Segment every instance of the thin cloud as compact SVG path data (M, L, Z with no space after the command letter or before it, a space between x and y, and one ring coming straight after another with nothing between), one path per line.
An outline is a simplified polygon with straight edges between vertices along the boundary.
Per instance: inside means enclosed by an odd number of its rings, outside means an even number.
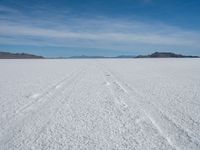
M0 30L0 44L17 44L45 45L68 46L72 46L102 48L116 48L116 45L123 49L123 47L127 49L131 49L135 45L139 44L143 45L166 46L178 46L182 47L185 46L195 48L200 47L198 43L200 39L199 32L190 31L186 31L179 28L161 24L157 23L151 24L135 21L116 20L102 17L98 17L97 19L90 19L78 17L72 17L66 15L66 13L62 14L54 14L59 15L62 19L65 15L66 20L58 19L56 20L55 16L53 19L33 18L26 16L19 16L26 19L20 19L16 16L14 17L14 10L10 15L4 16L8 19L1 19L0 22L1 23ZM0 10L4 8L0 6ZM7 11L11 11L7 7ZM14 21L13 18L16 18Z
M0 5L0 12L9 13L14 13L19 12L17 10L12 8Z

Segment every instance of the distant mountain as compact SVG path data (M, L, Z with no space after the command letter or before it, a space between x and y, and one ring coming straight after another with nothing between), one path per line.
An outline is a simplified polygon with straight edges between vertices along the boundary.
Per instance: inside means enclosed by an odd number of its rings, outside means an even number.
M153 53L149 55L141 55L135 57L137 58L199 58L199 56L190 56L178 54L173 53L169 52L157 52Z
M140 55L136 56L132 55L122 55L110 57L108 56L92 56L82 55L78 56L64 57L51 57L48 59L99 59L97 58L104 59L115 58L115 59L132 58L199 58L199 56L189 56L178 54L173 53L169 52L156 52L149 55ZM39 56L31 54L23 53L16 53L4 52L0 52L0 59L41 59L45 58L43 56Z
M84 55L78 56L66 57L69 58L75 58L80 59L80 58L84 59L83 58L87 59L92 58L104 58L102 59L111 58L116 58L116 59L120 58L118 59L123 58L200 58L197 56L189 56L178 54L177 54L170 52L156 52L154 53L153 53L149 55L140 55L136 56L132 55L121 55L112 57L100 56L88 56Z
M177 54L170 52L155 52L149 55L140 55L136 56L132 55L122 55L110 57L102 56L89 56L83 55L77 56L67 57L70 58L83 58L87 59L92 58L105 58L103 59L110 58L117 58L115 59L122 58L199 58L199 56L189 56L185 55Z
M78 56L72 56L67 58L78 58L76 59L81 58L87 58L85 59L90 58L107 58L109 57L99 56L89 56L85 55L82 55Z
M121 55L114 57L115 58L135 58L137 56L129 55Z
M44 57L31 54L23 53L16 53L4 52L0 52L0 59L43 59Z
M82 55L78 56L72 56L67 58L87 58L85 59L92 58L103 58L101 59L105 58L103 59L110 58L135 58L135 56L130 55L126 55L112 56L113 57L109 56L111 57L107 56L91 56Z

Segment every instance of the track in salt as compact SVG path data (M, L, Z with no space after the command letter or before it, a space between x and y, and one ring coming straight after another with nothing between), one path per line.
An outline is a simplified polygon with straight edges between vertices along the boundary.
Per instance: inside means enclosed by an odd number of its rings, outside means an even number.
M110 75L106 77L108 77L112 80L110 81L113 82L120 83L119 87L123 87L124 90L125 88L128 93L127 93L131 98L140 108L149 119L152 123L157 129L160 133L168 142L171 146L178 150L180 149L184 149L188 150L189 149L196 150L200 149L200 145L198 144L198 140L193 138L188 132L181 127L179 126L167 116L158 108L153 105L150 101L146 101L142 95L142 94L137 91L131 87L126 83L122 82L119 78L114 75L111 71L107 69L105 72Z
M159 132L161 135L161 136L165 138L166 140L171 146L172 147L175 149L179 149L178 148L174 146L174 145L169 138L164 135L162 130L161 129L152 118L153 117L151 117L147 114L145 110L140 108L143 113L146 117L146 119L147 117ZM125 93L123 94L128 94L130 98L130 95L128 91L127 91L125 87L122 86L122 84L120 84L118 80L116 80L111 72L107 72L107 70L105 74L109 74L109 76L107 76L107 81L108 79L109 83L111 83L119 89ZM144 118L142 119L137 119L136 122L139 122L144 119ZM124 102L126 105L126 106L128 105Z
M39 130L33 140L29 140L31 139L31 134L27 140L26 138L27 143L33 142L34 143L38 140L43 131L45 131L46 128L50 125L53 120L52 119L57 113L65 103L69 102L67 101L68 97L69 99L71 95L74 90L76 84L77 84L81 77L80 76L81 74L82 76L85 70L83 71L82 69L81 71L77 73L74 77L70 78L73 80L69 80L72 82L70 83L68 82L69 85L68 86L70 85L70 89L69 87L66 92L66 89L61 91L62 94L64 94L64 98L63 99L65 100L60 100L60 105L58 106L57 107L53 114L50 117L46 123L46 124L43 125ZM60 86L59 87L60 89ZM69 94L66 94L67 93Z
M2 122L2 124L0 124L1 127L4 128L4 126L7 126L7 124L11 123L16 116L20 113L24 113L26 110L34 105L37 105L38 103L42 103L43 99L44 101L46 97L52 97L50 96L54 94L52 93L54 93L58 90L59 90L60 86L61 88L62 86L65 82L67 82L68 79L69 81L71 76L72 78L76 73L78 71L76 71L72 73L71 74L66 76L66 77L55 84L53 85L42 93L41 94L39 93L34 94L31 96L30 97L30 102L27 103L23 106L17 109L13 115L8 118L7 118L6 122Z
M137 126L141 123L145 121L146 123L147 119L146 121L147 117L148 119L159 132L161 137L163 137L170 146L171 147L170 149L177 149L173 144L168 137L165 136L160 128L155 124L154 120L147 115L144 111L145 110L141 110L136 107L132 108L132 107L126 103L127 99L131 98L129 92L119 81L114 79L113 75L109 72L104 70L104 68L100 68L103 70L104 79L106 83L106 86L108 86L110 92L113 97L114 97L115 101L115 102L123 111L126 110L126 113L130 114L128 116L132 118L131 121L134 122L135 126ZM136 140L139 146L140 145L142 147L141 145L145 144L143 142L143 144L138 141L137 140L138 137L136 137ZM142 138L145 138L147 140L150 138L145 136ZM137 113L141 114L138 116L138 115L134 117L135 114L139 114ZM153 144L155 141L153 143L153 140L151 144ZM142 123L141 126L143 126ZM161 142L162 144L164 143L162 142ZM169 147L167 148L168 150L169 148ZM159 136L158 138L160 139ZM158 144L157 142L156 144ZM150 136L151 138L151 135Z
M73 86L70 86L75 83L83 72L82 68L80 71L76 71L70 78L66 78L55 85L50 89L50 91L45 92L42 96L35 101L34 105L28 105L25 109L21 109L20 113L16 116L12 124L10 121L3 129L2 131L0 144L5 146L9 143L15 147L19 146L20 148L20 145L15 145L15 143L20 144L18 143L23 143L27 141L26 139L30 139L31 138L29 137L34 135L32 133L36 134L41 132L40 131L39 129L43 128L48 125L48 124L51 120L52 116L56 113L59 108L58 104L61 105L65 102L62 99L63 91L68 87L70 87L66 90L70 90ZM57 86L62 84L58 90ZM39 136L35 135L34 139L38 137ZM18 140L22 142L15 142ZM66 91L65 93L65 98L66 96ZM70 95L70 91L68 91L69 93Z

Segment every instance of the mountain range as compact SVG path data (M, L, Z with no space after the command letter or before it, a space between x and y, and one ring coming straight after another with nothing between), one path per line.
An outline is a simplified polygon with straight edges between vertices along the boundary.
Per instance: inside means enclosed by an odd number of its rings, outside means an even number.
M185 55L177 54L169 52L155 52L151 54L147 55L140 55L136 56L132 55L121 55L112 57L102 56L92 56L82 55L78 56L62 57L52 57L50 58L36 55L25 53L16 53L4 52L0 52L0 59L45 59L43 58L52 59L96 59L100 58L104 59L109 58L114 58L118 59L127 58L199 58L199 56L195 56Z
M16 53L4 52L0 52L0 59L43 59L44 57L43 56L39 56L31 54L23 53Z

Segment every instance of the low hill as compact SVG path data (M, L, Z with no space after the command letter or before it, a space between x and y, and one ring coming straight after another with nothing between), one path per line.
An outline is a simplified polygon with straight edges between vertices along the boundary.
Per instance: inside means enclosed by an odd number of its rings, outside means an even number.
M76 59L84 58L88 59L89 58L106 58L108 57L100 56L89 56L85 55L82 55L78 56L72 56L67 58L78 58Z
M0 52L0 59L43 59L44 57L43 56L39 56L31 54L23 53L16 53L4 52Z
M173 53L169 52L157 52L153 53L149 55L140 55L135 58L198 58L198 56L190 56L178 54Z

